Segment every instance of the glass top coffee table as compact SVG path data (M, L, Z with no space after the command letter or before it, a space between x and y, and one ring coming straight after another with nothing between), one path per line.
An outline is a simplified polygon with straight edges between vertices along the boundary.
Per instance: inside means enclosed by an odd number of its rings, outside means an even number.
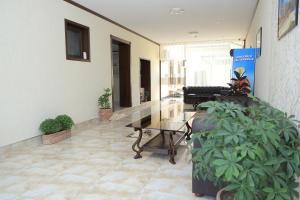
M156 153L165 154L170 156L170 163L176 164L175 160L175 156L177 153L177 149L181 142L186 138L186 140L190 140L191 131L191 127L188 122L193 118L196 112L184 111L183 109L171 110L169 108L165 108L158 112L147 116L139 120L127 125L127 127L132 127L135 131L139 131L139 135L136 141L132 144L132 150L137 154L133 157L136 159L142 158L141 152L148 151ZM141 146L141 141L143 136L144 130L159 130L159 134L158 134Z

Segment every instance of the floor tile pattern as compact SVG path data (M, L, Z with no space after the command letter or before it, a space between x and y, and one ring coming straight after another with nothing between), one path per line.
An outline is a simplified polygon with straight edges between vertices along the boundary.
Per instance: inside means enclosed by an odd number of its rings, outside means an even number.
M176 159L177 165L171 165L168 161L168 157L144 152L142 154L144 158L137 160L133 159L134 154L131 149L131 145L136 139L127 137L133 130L124 126L158 109L159 102L154 102L122 111L119 112L126 117L109 122L100 122L96 119L85 126L75 129L71 138L53 145L43 145L36 139L18 143L0 151L0 200L103 200L181 200L204 200L213 199L208 197L198 198L191 192L192 185L191 178L190 147L183 143L178 152Z

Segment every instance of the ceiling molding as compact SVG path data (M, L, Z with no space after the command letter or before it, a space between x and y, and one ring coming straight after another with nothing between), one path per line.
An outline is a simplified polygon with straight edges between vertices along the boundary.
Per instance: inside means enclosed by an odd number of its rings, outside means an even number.
M209 40L205 40L189 41L178 42L166 43L162 43L161 46L174 45L182 45L197 44L210 43L227 42L232 42L232 43L240 41L241 42L242 42L244 41L239 39L233 38L231 39L223 39Z
M161 45L159 43L152 40L147 37L140 34L132 30L127 27L120 24L94 11L78 3L71 0L62 0L64 1L83 10L84 10L96 16L113 24L128 31L145 39L159 46Z
M224 40L234 38L244 40L255 12L258 0L206 0L202 1L188 0L166 0L162 2L161 0L150 0L152 1L138 0L123 1L117 0L65 0L74 2L81 5L98 14L101 13L105 19L122 27L126 26L127 29L134 30L142 35L147 36L161 45L166 43L191 42L217 40ZM172 15L169 11L175 8L182 9L186 11L179 15ZM198 34L190 34L190 32L198 32Z

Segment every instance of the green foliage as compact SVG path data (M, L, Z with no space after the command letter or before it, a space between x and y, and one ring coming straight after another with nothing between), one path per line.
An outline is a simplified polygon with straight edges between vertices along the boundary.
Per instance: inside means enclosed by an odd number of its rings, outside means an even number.
M251 89L249 81L247 78L248 77L243 74L245 73L240 74L239 72L235 71L234 72L236 78L232 78L232 83L228 83L228 84L230 87L230 95L245 95L250 93L251 91Z
M109 88L105 88L107 89L104 89L104 94L99 97L98 100L98 105L102 108L107 109L111 108L110 99L109 99L112 94L110 89Z
M199 106L207 108L207 112L206 123L215 126L211 130L193 134L193 141L199 141L202 147L193 149L193 160L195 163L195 171L194 176L199 177L205 180L209 180L223 187L228 191L234 192L236 200L253 199L260 199L274 200L280 199L285 200L298 199L298 193L295 189L297 185L295 178L300 175L300 141L294 117L280 111L263 102L256 102L252 107L244 107L232 103L206 102Z
M43 133L47 135L55 133L60 131L67 130L71 129L74 124L72 118L67 115L60 115L53 119L47 119L43 121L40 125L40 129Z
M61 124L62 128L62 130L67 130L71 129L74 124L74 123L71 117L67 115L60 115L58 116L57 116L55 120L59 122Z
M60 122L54 119L47 119L43 121L40 125L40 130L47 135L48 134L52 134L58 132L62 130L62 126Z

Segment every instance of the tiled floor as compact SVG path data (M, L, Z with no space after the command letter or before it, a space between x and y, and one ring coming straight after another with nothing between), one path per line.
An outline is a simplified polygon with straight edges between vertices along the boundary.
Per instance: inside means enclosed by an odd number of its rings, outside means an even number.
M142 152L143 158L138 160L133 159L134 154L130 148L135 139L126 137L134 130L124 127L129 123L138 119L158 109L159 103L153 102L135 108L123 110L119 113L123 118L109 122L101 122L94 120L89 124L76 129L72 138L66 140L54 145L43 145L36 139L16 144L4 150L0 150L0 200L7 200L13 199L20 200L97 200L105 199L119 200L123 199L134 200L192 200L197 199L202 200L213 199L211 198L196 198L191 191L192 186L191 179L192 180L189 147L183 144L180 149L176 158L177 165L171 165L168 161L168 157Z

